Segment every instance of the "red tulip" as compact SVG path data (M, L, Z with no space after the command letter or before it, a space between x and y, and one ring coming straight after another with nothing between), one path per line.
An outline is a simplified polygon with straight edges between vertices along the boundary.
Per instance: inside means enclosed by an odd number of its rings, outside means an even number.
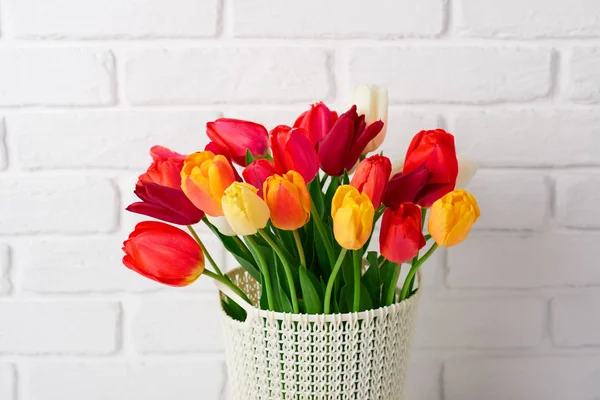
M358 189L362 193L366 193L372 201L374 208L378 208L381 204L381 200L390 177L392 166L390 160L386 157L378 155L374 155L363 160L358 166L350 183L354 187Z
M123 258L124 265L146 277L170 286L186 286L194 282L204 272L204 255L198 243L190 236L180 229L164 223L147 221L137 224L134 230L123 244L123 249L126 254Z
M415 202L423 207L429 207L437 200L454 189L458 173L458 164L455 147L454 136L441 129L422 131L417 134L413 139L408 149L404 164L403 173L407 174L418 168L423 164L429 173L426 186L421 191Z
M387 259L395 263L403 263L415 257L418 253L420 249L426 245L426 241L422 233L421 209L413 203L403 203L396 207L386 209L383 215L380 236L380 253Z
M328 134L320 141L318 152L321 167L328 175L339 176L344 173L344 169L351 170L359 160L360 156L370 141L374 139L383 128L383 121L377 121L369 125L365 124L365 115L358 116L356 106L352 106L350 110L340 116Z
M283 124L274 128L270 133L269 139L275 165L279 173L283 174L291 170L298 172L304 179L306 183L312 181L318 172L319 168L319 160L315 149L306 131L299 128L292 128Z
M260 158L266 156L269 150L268 145L268 132L264 126L253 122L227 118L220 118L213 122L207 123L207 136L214 142L227 149L231 158L237 164L241 166L246 166L246 151L250 150L251 154L256 158Z
M161 146L155 146L150 150L153 161L146 173L139 176L134 193L143 201L133 203L126 208L128 211L148 216L172 223L183 225L189 225L197 223L204 217L204 213L193 205L181 189L181 177L180 173L186 156L181 155Z
M268 160L264 159L259 159L254 161L243 170L242 173L245 181L253 186L258 189L258 193L261 198L263 198L263 186L266 179L278 173L278 172L274 164Z
M389 207L395 207L400 205L401 203L410 202L416 203L419 198L420 194L427 185L429 174L423 163L421 166L406 174L402 172L393 176L388 183L382 200L383 204Z
M316 146L325 135L330 131L338 117L337 113L334 111L330 111L328 107L320 101L319 103L313 104L310 109L301 114L296 120L294 124L294 128L302 128L308 133L312 143Z

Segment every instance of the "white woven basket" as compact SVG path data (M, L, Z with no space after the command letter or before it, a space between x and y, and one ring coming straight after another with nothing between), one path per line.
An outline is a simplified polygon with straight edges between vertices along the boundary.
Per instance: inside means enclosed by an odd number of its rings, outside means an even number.
M233 320L223 311L223 321L228 371L234 400L328 399L367 400L402 400L410 357L412 337L417 308L422 290L407 300L394 305L364 312L328 315L289 314L260 310L245 303L229 290L218 286L247 310L248 316L245 322ZM228 273L233 282L238 285L256 305L260 295L260 285L244 269L238 268Z

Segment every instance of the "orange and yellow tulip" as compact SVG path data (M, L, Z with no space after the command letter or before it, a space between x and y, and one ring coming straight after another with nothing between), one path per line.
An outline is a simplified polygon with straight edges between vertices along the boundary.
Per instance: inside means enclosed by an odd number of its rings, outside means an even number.
M204 151L191 154L185 160L181 174L181 186L183 191L194 205L204 211L207 215L215 217L223 215L221 200L225 190L235 181L235 177L232 166L225 156L221 155L216 155L210 151Z
M476 222L480 215L480 211L476 199L469 193L464 190L455 190L443 196L432 205L429 219L428 228L430 234L439 246L451 247L460 243L467 237L473 224Z
M126 254L123 258L124 265L134 271L146 277L161 283L172 286L186 286L194 282L204 272L204 255L198 243L189 235L180 229L162 222L146 221L136 225L135 229L123 244L123 249Z
M274 175L268 178L264 183L263 192L265 201L270 210L272 224L277 228L285 230L295 230L305 225L310 220L310 205L311 199L305 181L301 175L295 171L289 171L282 175Z
M337 190L333 198L331 214L333 221L334 235L336 240L342 248L349 250L356 250L362 247L368 239L372 230L374 215L374 208L372 202L366 194L361 194L355 187L348 185L341 185Z

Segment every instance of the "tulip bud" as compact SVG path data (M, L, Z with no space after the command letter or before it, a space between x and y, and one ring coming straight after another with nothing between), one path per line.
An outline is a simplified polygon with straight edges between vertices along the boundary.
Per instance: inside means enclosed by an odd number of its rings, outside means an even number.
M275 128L271 131L269 140L272 151L275 166L280 174L293 170L298 172L304 178L305 182L311 182L317 174L319 169L319 159L314 146L308 136L307 132L299 128L290 128L289 126L281 125Z
M230 186L235 180L233 168L225 156L215 154L209 151L190 154L186 159L181 174L183 191L193 204L204 211L207 215L214 216L222 216L223 212L221 204L221 199L226 188Z
M447 194L437 201L432 205L429 219L428 228L429 232L438 245L448 247L456 245L463 241L468 235L472 226L480 216L480 211L476 199L470 194L464 190L456 190Z
M426 241L422 233L421 209L416 205L412 203L403 203L396 207L386 209L383 215L380 235L379 237L381 254L387 259L395 263L403 263L415 257L418 253L420 249L426 245Z
M260 159L254 161L243 170L242 174L245 181L258 189L258 193L261 198L264 198L263 193L263 185L267 178L278 173L278 172L274 164L268 160L264 159Z
M391 169L391 161L385 156L375 155L363 160L358 166L349 185L356 188L362 193L367 194L373 203L374 209L380 206L382 197L390 177Z
M429 207L438 199L450 191L454 190L458 173L458 164L454 141L454 136L441 129L425 131L419 132L413 139L407 151L403 170L403 174L408 174L424 165L428 173L427 183L420 193L418 197L414 202L423 207Z
M128 211L148 216L172 223L183 225L191 225L197 223L204 217L204 213L191 203L181 189L181 172L186 156L179 154L160 146L154 146L150 151L153 161L145 173L139 176L134 193L143 201L133 203L126 208Z
M264 126L253 122L227 118L220 118L213 122L207 123L207 134L210 140L227 149L231 157L235 163L241 166L246 166L246 151L250 150L251 154L256 158L263 157L268 154L268 132Z
M227 236L236 236L237 234L231 227L224 216L220 216L214 217L207 215L206 217L208 221L215 227L216 227L221 234Z
M356 250L362 247L366 242L370 236L373 227L374 209L372 202L366 194L360 194L357 189L349 185L341 185L337 190L333 198L331 214L333 221L334 235L336 240L341 247L350 250Z
M264 199L270 211L271 221L275 227L284 230L295 230L305 225L310 220L310 196L305 182L301 175L294 171L289 171L283 175L274 175L268 178L264 184Z
M311 141L315 147L319 142L330 130L338 117L336 112L330 111L324 103L320 102L312 105L310 109L299 116L294 124L294 128L301 128L307 132Z
M123 244L123 249L126 254L123 258L124 265L134 271L146 277L170 286L186 286L194 282L204 272L204 255L198 243L185 232L173 226L160 222L142 222L136 225L135 229Z
M362 154L366 154L375 150L382 144L385 138L386 134L388 118L388 95L387 88L375 85L360 85L353 89L351 95L351 104L357 105L357 112L359 115L364 114L366 124L368 125L380 120L384 123L383 127L377 136L369 142L362 152Z
M458 174L456 182L455 189L465 189L468 185L476 173L479 168L478 164L464 154L457 155L458 163Z
M265 202L257 195L258 189L247 183L233 182L225 191L222 201L222 208L227 221L233 230L238 234L243 236L256 234L259 229L263 229L266 225L270 217L269 209Z

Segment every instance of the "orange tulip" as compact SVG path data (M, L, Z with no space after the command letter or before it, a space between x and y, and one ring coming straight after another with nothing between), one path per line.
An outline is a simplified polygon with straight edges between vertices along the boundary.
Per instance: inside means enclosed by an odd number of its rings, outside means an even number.
M172 286L186 286L194 282L204 272L204 255L198 243L185 232L173 226L161 222L147 221L136 225L135 229L123 244L123 249L126 254L123 258L124 265L134 271L146 277L161 283Z
M221 155L216 155L210 151L204 151L191 154L186 158L181 174L182 182L182 189L186 195L194 205L204 211L207 215L215 217L224 215L223 213L221 200L225 190L236 180L232 166L225 156Z
M378 155L374 155L361 161L350 183L350 185L356 188L362 193L367 194L373 203L374 209L380 206L383 194L385 191L391 172L391 161L386 157Z
M295 230L305 225L310 220L310 196L305 181L301 175L295 171L289 171L283 175L275 175L268 177L263 186L264 199L270 210L272 224L277 228L285 230Z

